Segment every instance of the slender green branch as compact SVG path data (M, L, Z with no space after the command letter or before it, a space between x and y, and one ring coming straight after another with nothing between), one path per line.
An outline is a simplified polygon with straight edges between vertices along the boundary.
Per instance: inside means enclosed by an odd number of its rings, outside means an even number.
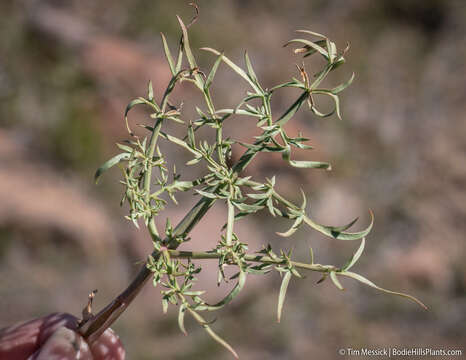
M168 250L172 258L189 259L218 259L222 256L217 253L213 252L196 252L190 251ZM311 264L293 261L291 261L288 263L294 267L308 270L318 272L327 273L333 271L339 271L339 268L332 265ZM286 265L287 263L286 261L280 258L274 259L269 256L263 255L249 254L244 255L244 260L254 262L265 264Z

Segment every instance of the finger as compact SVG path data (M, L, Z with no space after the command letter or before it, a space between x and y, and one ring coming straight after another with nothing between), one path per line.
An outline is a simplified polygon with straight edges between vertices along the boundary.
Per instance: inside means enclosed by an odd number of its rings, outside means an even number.
M41 347L34 355L31 359L36 360L94 360L88 345L79 334L65 327L60 327L47 339Z
M0 359L25 359L36 351L39 345L38 340L40 329L44 322L44 318L28 321L28 322L12 326L0 330Z
M95 360L125 360L125 351L122 343L118 336L112 329L108 328L91 346L91 351L93 355Z
M74 316L70 314L66 313L53 313L43 318L44 320L42 325L40 329L38 340L39 345L43 344L55 331L62 327L65 327L72 330L76 330L78 326L78 319Z
M44 317L32 320L5 328L0 330L0 359L26 359L38 350L57 329L64 326L73 329L77 328L77 318L69 314L61 313L55 313Z

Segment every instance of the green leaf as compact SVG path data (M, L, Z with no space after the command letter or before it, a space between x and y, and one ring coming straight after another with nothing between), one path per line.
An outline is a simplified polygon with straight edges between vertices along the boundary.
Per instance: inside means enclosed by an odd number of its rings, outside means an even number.
M253 199L265 199L270 197L271 196L267 193L250 193L245 195Z
M361 243L357 251L356 251L348 262L344 267L343 265L343 270L346 271L350 269L358 260L362 254L364 250L365 244L365 240L364 236L361 240Z
M209 74L204 86L204 89L209 89L213 81L215 75L220 63L221 63L223 57L223 53L221 53L218 57L213 66Z
M289 44L296 43L300 43L312 48L321 54L325 59L330 60L328 51L319 45L314 42L309 41L304 39L291 39L293 40L289 40L284 46L288 46Z
M309 50L304 53L303 57L307 57L313 55L314 53L318 53L316 52L318 51L313 48L305 47ZM317 40L319 41L314 41L315 44L321 46L326 46L327 43L326 40Z
M239 209L240 211L250 213L254 213L264 208L264 205L248 204L235 201L232 201L233 205Z
M226 232L226 241L227 245L231 245L232 243L233 231L234 221L234 217L235 213L233 204L231 199L229 198L227 199L228 211L227 225Z
M301 161L291 160L290 157L291 148L288 144L285 149L282 153L282 158L286 161L292 166L298 168L316 168L328 170L331 170L331 166L330 164L325 162L309 161Z
M187 162L186 161L186 165L193 165L198 163L204 158L200 157L195 157L194 159L190 160Z
M282 311L285 299L288 286L290 280L292 275L290 271L287 271L283 277L280 289L278 301L277 312L277 322L280 323L281 319Z
M162 300L162 305L163 313L166 314L168 310L168 299L164 297Z
M294 80L281 84L277 85L271 88L269 91L271 93L278 89L285 87L291 87L300 88L304 90L306 90L305 84L302 82L296 79L292 79Z
M244 54L245 62L247 67L247 71L248 75L253 82L258 86L259 86L257 77L254 71L250 60L248 54L246 50Z
M129 111L135 106L137 105L144 104L148 105L158 112L160 111L160 110L157 104L141 97L140 97L131 101L127 106L125 110L124 119L125 117L125 123L128 131L130 135L134 135L129 126L128 117L128 115Z
M227 296L226 296L219 302L215 304L211 305L207 304L200 305L195 309L199 309L201 311L206 310L210 311L214 311L219 309L231 302L240 292L243 288L246 281L247 274L244 270L240 270L238 281L235 286L230 292Z
M184 303L179 306L178 320L178 324L181 331L184 335L187 335L187 332L184 325L184 318L186 309L186 305Z
M406 298L416 303L426 310L428 309L426 305L416 298L410 295L403 293L393 291L382 288L376 285L372 282L363 276L353 272L345 271L339 272L339 276L340 275L352 278L364 284L383 292L386 293Z
M212 193L196 189L195 191L201 195L208 198L213 199L217 199L218 197L217 195Z
M302 223L303 221L303 216L298 216L295 221L289 230L285 232L276 232L277 235L284 237L288 237L295 233Z
M310 263L311 265L314 264L314 254L312 248L313 247L309 247Z
M258 93L262 92L260 88L250 79L248 75L245 71L235 64L227 57L226 56L222 56L222 60L234 71L249 83L254 90ZM199 49L202 50L210 52L215 54L216 55L220 56L221 54L220 52L214 49L205 47L207 48L203 48Z
M324 79L328 74L329 72L333 70L335 65L333 64L327 64L322 71L315 75L316 78L315 79L310 86L311 91L312 90L316 88Z
M124 151L128 153L131 153L135 150L130 146L117 143L117 147Z
M349 80L346 82L332 89L331 91L333 94L337 94L341 92L349 86L353 81L355 77L355 73L353 72Z
M370 211L371 221L367 228L361 231L352 233L350 232L341 231L341 227L335 227L322 225L315 222L305 215L304 222L314 229L326 235L335 239L342 240L355 240L360 239L368 235L372 228L374 219L372 211Z
M261 114L253 113L247 110L243 109L221 109L216 111L217 114L233 114L251 116L261 118L262 116Z
M160 130L160 135L164 138L184 148L192 153L196 155L200 155L199 154L196 150L192 148L184 141L180 139L170 135L161 131Z
M335 286L339 289L343 291L344 289L340 282L339 281L335 272L336 271L331 271L330 273L330 277Z
M188 306L188 310L189 310L191 314L206 331L215 341L224 347L232 353L234 357L238 359L238 355L232 347L223 339L214 332L209 325L200 314L199 314L190 308Z
M164 50L165 55L170 68L170 70L173 76L177 75L177 71L175 67L173 58L170 51L165 37L163 33L159 33L161 34Z
M319 50L319 48L323 50L323 48L319 46L322 41L312 42L317 46L313 47L313 48L321 53L325 58L329 59L330 64L331 63L335 63L334 62L337 56L337 50L335 44L329 40L329 38L321 34L307 30L297 30L298 33L304 33L312 35L323 38L325 42L327 50L327 56Z
M333 227L333 231L340 232L344 231L350 228L351 227L358 221L359 217L357 217L347 224L341 226L335 227Z
M190 47L187 29L180 17L177 14L177 18L181 27L183 35L183 47L185 51L186 55L186 57L190 66L191 70L194 70L198 68ZM202 77L197 71L194 75L196 86L197 84L198 88L202 90L204 87L204 81Z
M314 94L323 94L329 96L334 100L335 106L335 110L339 119L341 120L342 119L341 117L340 108L339 97L331 92L330 90L326 90L316 89L311 92Z
M275 123L275 125L277 125L281 126L285 124L293 117L300 107L304 101L306 101L309 96L309 92L307 90L302 93L302 94L285 112Z
M148 86L148 100L151 102L153 102L154 98L154 93L152 83L149 79Z
M324 118L332 116L335 112L335 108L331 110L331 111L327 113L323 113L319 111L316 107L317 106L312 105L310 108L311 111L316 115L322 118Z
M101 175L110 168L117 164L121 161L125 160L129 160L130 156L130 154L126 152L125 153L121 153L113 157L107 161L101 166L98 168L94 176L94 179L97 184Z

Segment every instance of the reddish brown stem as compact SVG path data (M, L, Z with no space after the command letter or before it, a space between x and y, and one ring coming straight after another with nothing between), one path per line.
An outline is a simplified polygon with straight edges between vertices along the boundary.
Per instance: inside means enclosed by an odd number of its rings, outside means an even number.
M124 291L109 304L96 315L80 326L79 329L80 334L86 339L89 344L92 344L95 340L99 338L102 333L116 321L121 314L129 305L139 293L153 273L144 265L139 272L136 277Z

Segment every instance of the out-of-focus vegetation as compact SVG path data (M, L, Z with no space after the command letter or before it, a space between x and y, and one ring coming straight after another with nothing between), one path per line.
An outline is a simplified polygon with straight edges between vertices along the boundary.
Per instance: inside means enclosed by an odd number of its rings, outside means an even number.
M235 61L246 47L264 83L274 84L296 73L290 62L290 51L279 49L296 28L309 28L329 35L339 43L352 42L346 69L356 71L356 81L342 98L344 122L316 119L303 113L300 125L316 147L315 158L332 160L333 172L280 171L281 163L266 155L252 173L279 174L284 192L301 186L307 189L314 216L324 223L343 222L371 207L377 218L365 248L378 262L362 260L357 269L389 288L404 290L421 297L430 307L428 314L407 303L346 282L349 291L341 293L327 283L316 285L317 277L308 276L307 286L289 286L288 309L279 327L274 325L275 296L261 296L253 286L230 307L216 326L234 344L243 359L270 359L339 358L338 348L368 346L459 347L465 331L465 305L466 269L464 262L466 201L464 156L466 140L464 74L466 11L463 1L329 1L247 2L200 1L201 17L191 31L192 48L207 46L223 49ZM115 150L111 144L125 137L122 113L129 99L145 93L147 80L151 79L158 95L169 78L158 33L163 30L174 43L179 39L175 13L190 19L192 10L182 2L126 1L104 1L18 1L1 3L0 46L0 295L0 326L54 311L80 312L91 289L100 289L95 303L99 308L125 286L151 247L147 234L134 231L128 223L123 223L116 199L121 187L108 179L95 188L91 179L97 165ZM194 326L186 325L192 336L182 340L173 314L161 315L158 291L149 287L115 326L126 345L130 359L228 358L224 351ZM356 246L336 244L301 230L291 245L305 258L309 242L326 263L343 262ZM251 238L251 247L275 238L285 223L259 221L241 225L242 238ZM221 205L191 235L211 247L226 215ZM227 91L235 77L223 67L217 74L216 102L226 105L244 95ZM275 289L281 279L271 276L268 282L256 282L257 288ZM274 111L281 112L292 99L283 97ZM238 138L241 128L255 124L242 123L229 129ZM203 60L210 63L213 59L201 54ZM187 209L195 200L186 198ZM171 209L172 217L183 216Z

